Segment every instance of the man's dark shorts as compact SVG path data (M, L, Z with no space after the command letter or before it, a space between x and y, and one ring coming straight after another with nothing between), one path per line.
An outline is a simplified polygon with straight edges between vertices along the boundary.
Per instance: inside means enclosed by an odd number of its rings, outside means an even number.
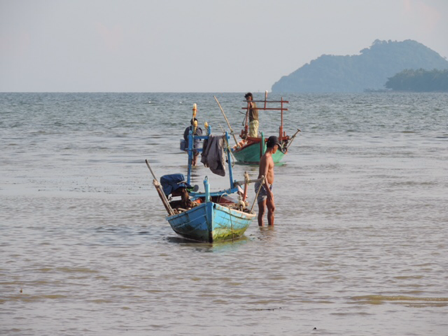
M263 184L258 195L257 200L258 203L264 202L267 198L267 193L265 185ZM261 181L257 181L255 184L255 193L257 193L259 188L260 188ZM272 183L269 188L272 192L273 187Z

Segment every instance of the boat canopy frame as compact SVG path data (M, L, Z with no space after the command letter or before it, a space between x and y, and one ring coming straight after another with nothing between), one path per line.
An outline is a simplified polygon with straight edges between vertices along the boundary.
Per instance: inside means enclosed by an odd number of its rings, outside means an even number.
M237 181L233 181L233 172L231 152L229 145L230 136L226 131L223 136L225 144L224 149L226 153L228 166L228 171L229 175L230 185L229 189L213 192L207 192L207 190L203 193L192 191L191 190L190 194L193 198L197 198L209 196L222 196L226 194L232 194L238 192ZM199 152L199 153L203 152L204 148L194 148L194 140L207 140L211 135L211 126L206 127L206 135L194 135L191 129L188 136L188 145L187 149L188 155L188 164L187 183L191 185L191 177L193 156L195 151ZM207 175L204 179L208 181Z
M250 102L259 103L263 103L263 107L256 106L258 110L275 111L280 111L281 115L281 123L279 129L279 141L290 139L283 130L283 112L288 110L288 108L284 107L284 104L289 104L289 101L285 100L281 96L281 100L267 100L267 93L266 91L264 100L253 100ZM248 121L249 114L248 112L250 108L248 101L246 106L241 109L246 110L246 114L245 123L244 133L247 138L249 119ZM280 103L280 107L268 107L266 106L271 103L276 103L276 104Z

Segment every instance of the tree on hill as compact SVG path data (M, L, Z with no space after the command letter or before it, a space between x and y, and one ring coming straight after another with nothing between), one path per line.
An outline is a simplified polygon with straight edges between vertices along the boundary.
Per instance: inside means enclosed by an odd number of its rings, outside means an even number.
M323 55L298 69L289 75L283 77L271 87L273 92L362 92L369 89L382 90L388 78L406 69L423 69L427 70L438 69L448 69L448 61L435 52L422 44L412 40L408 40L400 42L394 41L385 41L375 40L371 47L361 50L359 55L338 56L332 55Z
M427 92L448 92L448 70L435 70L429 71L422 69L415 70L407 69L399 73L388 79L385 86L390 89L397 91Z

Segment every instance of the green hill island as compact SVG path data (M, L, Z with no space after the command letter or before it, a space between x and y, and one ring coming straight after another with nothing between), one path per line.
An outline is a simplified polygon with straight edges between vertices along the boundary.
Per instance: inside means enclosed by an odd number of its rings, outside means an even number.
M298 69L289 75L283 77L272 86L272 92L299 93L358 92L391 90L408 91L446 91L446 79L448 72L448 61L436 52L418 42L411 40L406 40L401 42L375 40L371 47L361 50L359 55L338 56L334 55L323 55ZM431 78L435 78L438 82L431 82Z

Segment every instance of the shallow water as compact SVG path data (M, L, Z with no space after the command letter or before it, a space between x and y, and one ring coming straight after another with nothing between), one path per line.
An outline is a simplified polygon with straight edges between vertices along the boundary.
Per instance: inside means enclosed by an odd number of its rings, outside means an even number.
M185 241L175 234L164 219L165 213L152 184L152 178L144 162L148 158L156 174L186 172L186 155L179 152L179 140L191 117L191 106L197 102L199 122L208 121L216 134L227 127L212 94L2 94L0 98L0 232L0 334L19 335L279 335L448 335L448 329L448 245L448 94L392 94L288 95L289 110L285 115L285 129L289 135L301 129L282 165L276 166L275 199L277 207L275 228L259 228L254 220L242 240L212 245ZM216 94L236 134L241 130L243 94ZM202 166L194 170L193 181L201 186L203 176L208 175L213 187L226 187L229 180L213 175ZM267 136L278 132L279 116L270 112L261 114L261 128ZM258 167L235 165L234 176L240 180L245 170L254 178Z

